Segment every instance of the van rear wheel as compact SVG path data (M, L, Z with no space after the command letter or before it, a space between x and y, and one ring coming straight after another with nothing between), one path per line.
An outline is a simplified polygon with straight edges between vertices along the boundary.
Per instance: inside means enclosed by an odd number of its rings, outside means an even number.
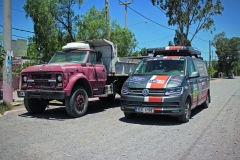
M188 99L186 99L184 113L182 115L178 116L178 120L181 122L185 123L189 121L191 114L191 107L190 100Z
M208 108L209 106L209 101L210 97L209 99L209 94L207 94L206 101L200 106L203 108Z

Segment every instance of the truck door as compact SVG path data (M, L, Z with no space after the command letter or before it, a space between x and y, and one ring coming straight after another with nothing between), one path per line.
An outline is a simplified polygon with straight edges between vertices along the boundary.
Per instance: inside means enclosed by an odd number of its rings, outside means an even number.
M189 77L189 84L190 82L189 86L191 91L192 104L192 108L195 108L197 106L198 102L199 87L198 85L199 81L199 77L195 77L193 78ZM189 59L188 64L188 72L189 76L194 72L198 71L196 70L194 65L192 59Z
M101 94L103 93L104 85L105 87L106 77L106 71L104 65L101 63L100 65L97 61L96 56L96 52L90 52L90 54L87 62L88 68L89 81L92 87L92 90L94 95Z

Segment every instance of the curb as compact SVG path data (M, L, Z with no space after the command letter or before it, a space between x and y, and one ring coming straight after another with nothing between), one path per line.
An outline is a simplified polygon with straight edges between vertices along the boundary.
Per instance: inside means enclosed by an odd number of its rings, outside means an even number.
M17 110L13 110L4 112L3 116L4 115L7 115L9 113L15 113L13 112L23 111L27 109L19 109Z

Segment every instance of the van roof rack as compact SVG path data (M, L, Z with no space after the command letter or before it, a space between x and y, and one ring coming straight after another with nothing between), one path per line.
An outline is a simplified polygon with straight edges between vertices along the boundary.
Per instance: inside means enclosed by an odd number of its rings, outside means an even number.
M148 54L153 54L154 57L158 56L156 55L169 56L195 56L196 58L200 58L201 56L201 52L195 48L194 47L186 46L166 46L168 47L152 48L148 48L147 51Z

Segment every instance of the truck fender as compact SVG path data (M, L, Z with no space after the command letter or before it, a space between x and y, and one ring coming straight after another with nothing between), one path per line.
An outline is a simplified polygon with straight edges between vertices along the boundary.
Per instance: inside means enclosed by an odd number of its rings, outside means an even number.
M66 96L70 96L73 88L75 84L76 84L80 81L79 80L84 82L84 84L79 84L77 85L81 85L85 88L89 90L85 91L89 94L87 95L91 95L88 97L91 97L92 93L92 88L87 78L84 74L80 73L82 74L76 74L72 75L69 79L69 83L68 84L64 90L66 91Z

